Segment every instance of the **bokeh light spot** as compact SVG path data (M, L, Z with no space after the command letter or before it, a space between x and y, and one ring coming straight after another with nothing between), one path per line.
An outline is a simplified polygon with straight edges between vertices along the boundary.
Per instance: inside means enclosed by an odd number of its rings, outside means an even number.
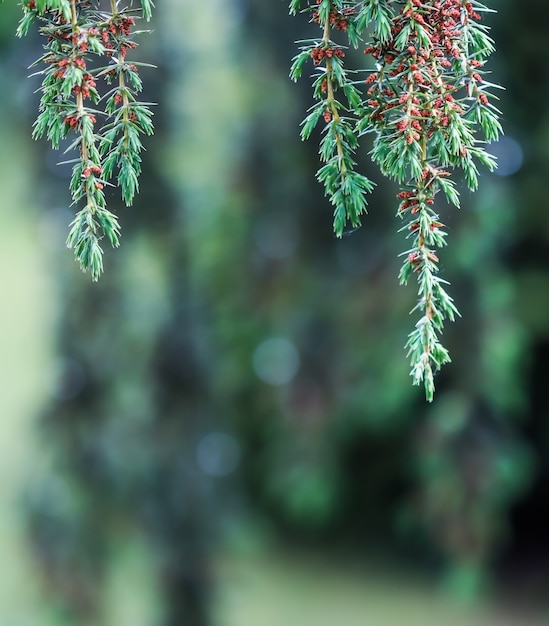
M496 142L487 146L487 151L498 159L497 169L492 173L501 177L505 177L510 176L519 171L523 164L524 158L524 153L522 148L518 141L511 137L507 136L503 136Z
M253 358L253 365L256 375L265 383L275 386L285 385L293 380L299 368L300 362L299 354L294 344L286 338L272 338L266 340L259 344L254 353Z
M226 476L231 473L238 467L240 460L240 446L236 439L231 435L223 432L216 432L205 435L198 443L196 449L196 460L199 467L203 473L209 476L218 477Z

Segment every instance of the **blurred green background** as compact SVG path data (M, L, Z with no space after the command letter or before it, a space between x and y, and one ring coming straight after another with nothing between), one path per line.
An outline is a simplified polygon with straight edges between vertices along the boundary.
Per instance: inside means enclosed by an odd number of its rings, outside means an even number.
M9 626L230 626L419 625L478 626L548 624L549 542L549 403L546 387L549 352L549 224L546 191L549 163L549 70L539 49L549 25L542 0L500 1L488 19L499 48L491 63L495 81L507 86L500 98L507 137L491 148L501 161L497 174L483 173L477 194L462 191L463 208L442 213L451 233L442 266L463 317L444 331L454 361L438 376L435 403L426 405L421 390L410 386L404 348L416 289L398 287L399 253L406 244L397 232L395 191L368 162L366 141L361 154L362 169L378 182L362 229L338 241L331 232L330 208L313 176L318 166L317 143L299 141L299 123L312 100L307 79L294 86L287 77L295 41L308 35L306 18L290 18L283 0L160 0L150 34L132 56L159 66L145 72L145 99L155 101L156 136L147 141L140 198L133 209L118 207L123 229L122 248L106 255L106 274L97 285L81 274L64 244L70 216L67 173L45 144L30 140L39 82L25 77L42 44L38 36L19 41L13 37L21 8L7 0L0 21L0 147L2 315L0 501L0 612Z

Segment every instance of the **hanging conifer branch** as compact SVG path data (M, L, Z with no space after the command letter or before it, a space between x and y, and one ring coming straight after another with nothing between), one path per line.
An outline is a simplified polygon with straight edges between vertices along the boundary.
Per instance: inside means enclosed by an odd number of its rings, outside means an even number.
M352 40L366 30L370 32L373 42L364 52L374 58L376 69L366 78L367 92L360 112L356 115L358 107L353 107L358 134L374 133L372 158L379 166L382 173L404 186L397 196L401 201L397 216L408 219L403 229L413 243L404 254L404 262L400 271L400 282L406 284L412 274L418 279L418 301L414 311L420 311L420 317L406 345L411 362L411 374L414 384L424 384L427 400L432 401L434 394L434 375L451 357L440 341L444 320L454 320L458 312L445 287L447 282L439 276L437 249L446 244L444 226L434 208L439 191L452 205L459 206L459 196L452 178L454 170L461 170L470 189L475 190L478 185L478 162L493 170L496 160L484 150L484 142L497 140L502 130L490 90L494 85L485 80L483 68L486 59L495 49L480 15L490 10L479 2L463 0L367 0L353 3L345 9L353 18ZM342 9L342 3L321 1L322 15ZM294 61L291 76L295 79L295 66L304 64L304 50ZM291 2L290 11L295 12L302 2Z
M104 77L109 85L116 81L116 87L107 94L107 100L105 108L109 121L102 129L101 152L104 158L104 175L108 180L117 170L117 182L126 205L130 207L138 188L138 179L141 172L141 160L140 153L142 149L140 134L153 134L152 113L147 104L138 102L137 95L142 90L142 83L136 66L142 64L128 63L125 58L129 50L136 48L136 44L131 38L131 30L136 21L129 13L129 9L119 10L117 2L111 0L111 16L100 15L106 19L102 34L106 50L113 63L99 73Z
M38 20L40 33L47 38L45 53L33 66L45 65L37 73L43 77L39 115L34 125L33 135L36 139L46 136L54 149L59 149L61 141L73 134L75 138L65 152L78 151L77 157L65 162L73 165L70 187L74 205L82 205L70 227L67 244L74 252L83 270L90 270L93 280L97 280L103 269L103 253L100 242L105 235L113 247L118 246L120 231L117 217L107 209L104 190L115 169L125 203L130 205L138 188L140 169L141 134L152 134L151 112L145 104L135 101L141 86L136 64L126 63L126 53L137 46L130 37L136 14L140 12L146 19L151 16L152 3L148 0L142 2L140 11L132 8L132 2L123 7L119 1L110 0L111 12L99 10L99 6L89 0L27 0L23 5L23 15L18 30L19 37L25 35L34 22ZM109 85L116 78L118 86L101 98L97 88L97 81L103 77ZM106 67L100 67L100 59L110 62ZM107 120L98 131L103 117ZM98 108L104 102L104 108Z
M340 238L348 222L354 227L360 226L360 215L366 211L366 194L372 190L373 184L369 179L355 171L354 155L359 143L354 119L350 114L358 114L361 103L361 94L350 79L343 65L345 54L344 47L331 40L331 30L346 31L352 41L357 42L357 34L353 20L355 9L342 0L319 0L312 11L312 20L320 25L322 32L321 40L304 40L299 54L294 57L290 75L293 81L298 80L306 63L311 59L316 70L313 86L313 95L316 101L303 123L301 138L308 139L322 117L325 123L324 136L320 144L320 155L324 165L317 171L317 179L324 184L326 194L334 207L334 231ZM300 4L299 0L291 3L291 11L296 13ZM338 91L344 96L345 105L335 97Z

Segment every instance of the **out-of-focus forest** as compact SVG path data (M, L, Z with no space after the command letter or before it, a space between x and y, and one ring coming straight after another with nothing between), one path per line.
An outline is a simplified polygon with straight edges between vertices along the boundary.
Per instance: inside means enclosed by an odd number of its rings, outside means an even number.
M411 386L404 349L416 289L397 286L402 234L397 233L395 190L369 162L367 138L359 156L362 170L378 183L361 229L339 240L331 232L331 209L313 175L318 167L317 141L300 142L299 124L312 100L307 78L294 86L287 77L295 42L312 32L306 17L291 18L283 0L159 0L151 29L133 55L158 67L144 71L144 100L154 101L156 135L146 140L140 196L132 209L117 206L124 234L120 249L106 252L106 272L97 285L79 270L64 242L71 217L67 170L45 144L29 137L38 102L38 78L27 78L29 65L40 55L40 37L14 38L21 7L9 0L0 7L0 178L2 227L0 269L3 292L1 335L0 542L4 565L0 574L0 611L9 626L233 626L415 625L540 625L548 622L549 526L549 226L546 191L549 168L549 68L540 49L549 29L549 17L541 0L491 2L499 13L486 16L498 49L490 62L495 81L507 86L500 96L506 137L490 149L500 159L497 173L483 172L477 194L462 189L463 208L443 210L450 233L442 267L463 316L444 330L453 361L438 375L435 402L426 404L422 390Z

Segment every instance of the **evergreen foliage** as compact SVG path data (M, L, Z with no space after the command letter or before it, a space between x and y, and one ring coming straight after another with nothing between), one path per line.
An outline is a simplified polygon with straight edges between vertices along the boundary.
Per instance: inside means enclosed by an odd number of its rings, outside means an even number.
M322 40L308 40L293 61L290 77L297 81L310 57L316 69L312 95L318 101L303 123L302 138L307 139L322 116L326 124L320 148L321 160L325 163L317 175L335 207L334 231L341 237L347 219L355 228L366 205L365 194L374 187L370 181L352 170L352 157L358 146L358 136L373 132L372 160L379 165L382 174L403 186L397 197L402 200L396 215L408 221L402 229L413 242L403 254L404 260L399 276L401 284L406 284L412 274L417 275L418 301L412 312L419 311L420 317L406 344L414 385L424 384L427 401L432 401L435 389L434 375L451 357L440 341L445 319L454 320L458 312L445 287L447 282L439 276L439 259L436 249L446 245L444 226L434 208L436 197L441 191L451 205L459 206L459 196L452 175L461 169L470 190L478 187L478 162L493 170L496 161L484 148L484 143L498 139L502 130L490 88L497 86L485 81L483 68L486 58L494 49L487 27L480 23L482 13L489 11L482 3L463 0L365 0L360 2L345 0L318 0L302 10L312 13L311 20L319 24L323 33ZM343 67L344 48L330 39L332 29L346 31L349 44L356 47L363 34L373 41L363 52L374 58L375 68L366 78L367 92L362 94ZM291 0L290 12L295 14L303 6L301 0ZM343 93L347 103L345 107L336 100L336 90ZM341 108L348 117L340 118Z
M401 200L397 213L407 223L401 228L412 242L404 254L399 279L405 285L412 276L417 276L418 298L414 309L420 316L406 343L414 385L424 384L427 401L434 399L434 375L451 357L440 340L445 320L454 320L459 313L439 272L438 249L446 245L446 233L439 216L440 195L457 207L460 203L454 176L460 169L470 190L478 187L478 163L493 170L496 160L484 149L484 143L497 140L502 130L491 91L496 86L485 79L484 63L495 47L480 17L491 10L476 0L318 0L314 3L290 0L290 13L307 12L322 31L319 38L302 40L289 72L293 81L298 80L311 59L314 67L312 104L302 126L301 137L308 140L319 123L324 122L319 152L322 165L316 174L334 208L333 227L337 236L359 227L374 183L355 168L360 136L373 133L372 159L387 178L397 181L402 188L397 197ZM36 72L43 77L39 115L34 126L34 138L46 137L57 150L66 139L71 140L66 152L76 151L70 187L73 203L80 207L71 225L67 241L82 266L96 281L103 270L101 239L105 236L114 248L120 243L119 219L106 207L105 186L115 179L126 205L131 205L140 185L142 136L153 134L152 114L148 104L136 100L142 86L137 63L127 62L127 53L137 47L131 34L137 17L150 19L153 5L150 0L135 3L110 0L110 10L104 10L101 4L88 0L25 0L18 35L25 35L35 21L46 40L44 55L33 65L46 66ZM371 42L363 52L374 60L375 68L365 80L355 80L360 73L345 66L346 46L333 40L336 32L346 33L346 43L355 48L367 37ZM98 88L98 80L108 87L101 94Z
M17 32L20 37L26 35L33 24L38 23L40 32L47 40L44 46L45 52L32 66L45 66L36 72L42 77L40 111L34 126L33 136L38 139L46 136L54 149L59 149L63 140L71 141L65 152L77 152L77 156L65 162L73 165L70 189L74 205L80 207L70 227L67 244L73 250L83 270L88 270L95 281L103 271L103 252L100 241L105 235L113 248L119 245L120 229L117 217L106 207L105 188L114 176L127 206L131 205L138 188L138 178L141 171L141 135L153 133L152 114L148 105L136 101L142 85L138 72L138 63L127 62L127 53L136 48L132 33L136 18L150 19L153 5L150 0L142 0L138 9L133 8L133 2L123 3L118 0L110 0L110 11L105 11L97 4L88 0L26 0L23 4L23 15ZM98 81L111 88L99 94Z

